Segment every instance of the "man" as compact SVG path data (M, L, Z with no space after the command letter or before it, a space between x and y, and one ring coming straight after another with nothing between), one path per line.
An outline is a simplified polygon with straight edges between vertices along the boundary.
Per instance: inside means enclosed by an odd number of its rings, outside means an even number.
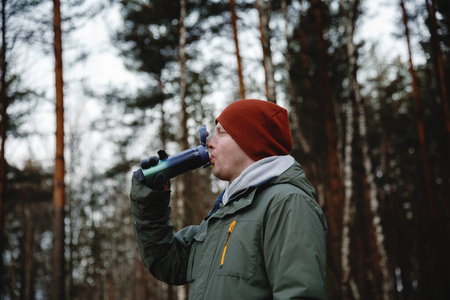
M273 103L261 100L239 100L226 107L216 120L215 133L208 143L213 174L218 178L230 182L216 201L213 209L198 226L189 226L174 234L169 218L170 213L169 202L170 192L164 176L156 176L151 188L138 181L139 176L134 176L130 196L134 230L145 265L156 278L165 282L178 285L189 283L189 299L233 299L326 299L324 284L326 268L325 241L327 226L321 209L314 199L315 190L307 180L301 167L289 154L292 148L292 141L287 110ZM157 162L154 156L150 161Z

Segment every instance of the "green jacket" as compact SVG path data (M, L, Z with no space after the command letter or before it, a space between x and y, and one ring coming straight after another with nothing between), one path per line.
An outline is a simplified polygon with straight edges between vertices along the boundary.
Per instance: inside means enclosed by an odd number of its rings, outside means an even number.
M232 198L226 206L220 205L220 209L206 219L199 226L189 226L174 234L172 225L169 220L170 210L169 203L170 191L155 191L138 182L134 177L131 192L131 208L134 230L145 265L156 278L165 282L178 285L189 283L189 299L224 299L229 300L248 299L326 299L324 284L326 268L325 238L327 227L323 212L314 199L314 189L307 180L300 165L296 163L279 176L255 187L251 187Z

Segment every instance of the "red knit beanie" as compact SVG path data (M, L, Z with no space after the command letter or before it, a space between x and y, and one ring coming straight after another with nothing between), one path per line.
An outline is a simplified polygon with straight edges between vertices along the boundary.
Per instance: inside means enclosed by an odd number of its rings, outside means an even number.
M285 155L289 154L292 149L293 143L291 135L287 110L271 102L262 100L249 99L247 100L239 100L230 104L222 112L216 119L216 123L219 122L225 130L231 136L244 152L250 156L253 160L257 161L266 157L273 156Z

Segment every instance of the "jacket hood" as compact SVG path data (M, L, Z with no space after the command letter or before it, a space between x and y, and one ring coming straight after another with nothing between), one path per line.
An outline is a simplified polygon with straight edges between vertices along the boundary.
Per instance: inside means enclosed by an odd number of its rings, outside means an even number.
M308 181L301 165L297 162L296 162L284 172L277 177L270 181L270 184L276 185L274 184L288 183L293 185L299 188L305 192L309 196L314 199L316 199L316 193L315 189L312 184Z

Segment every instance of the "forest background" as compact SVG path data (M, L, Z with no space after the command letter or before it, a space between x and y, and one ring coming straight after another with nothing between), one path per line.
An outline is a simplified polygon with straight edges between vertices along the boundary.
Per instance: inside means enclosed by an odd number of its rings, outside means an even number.
M331 299L450 299L450 210L448 200L450 193L450 123L449 98L450 2L443 0L382 1L352 0L241 0L219 1L210 0L150 1L131 0L67 1L2 0L1 12L0 91L0 252L0 299L186 299L187 286L173 287L156 281L143 266L132 231L128 196L131 174L141 159L166 148L170 155L199 144L197 129L204 124L213 129L214 118L227 103L242 98L260 98L275 102L289 109L294 143L293 156L302 164L308 177L317 189L317 200L326 214L329 226L327 246L329 273L328 294ZM208 167L173 180L172 219L176 228L199 223L224 185L213 178ZM379 23L361 35L364 20L372 18L377 4L389 6L396 20L392 44L379 36L385 24ZM109 37L102 42L105 23Z

